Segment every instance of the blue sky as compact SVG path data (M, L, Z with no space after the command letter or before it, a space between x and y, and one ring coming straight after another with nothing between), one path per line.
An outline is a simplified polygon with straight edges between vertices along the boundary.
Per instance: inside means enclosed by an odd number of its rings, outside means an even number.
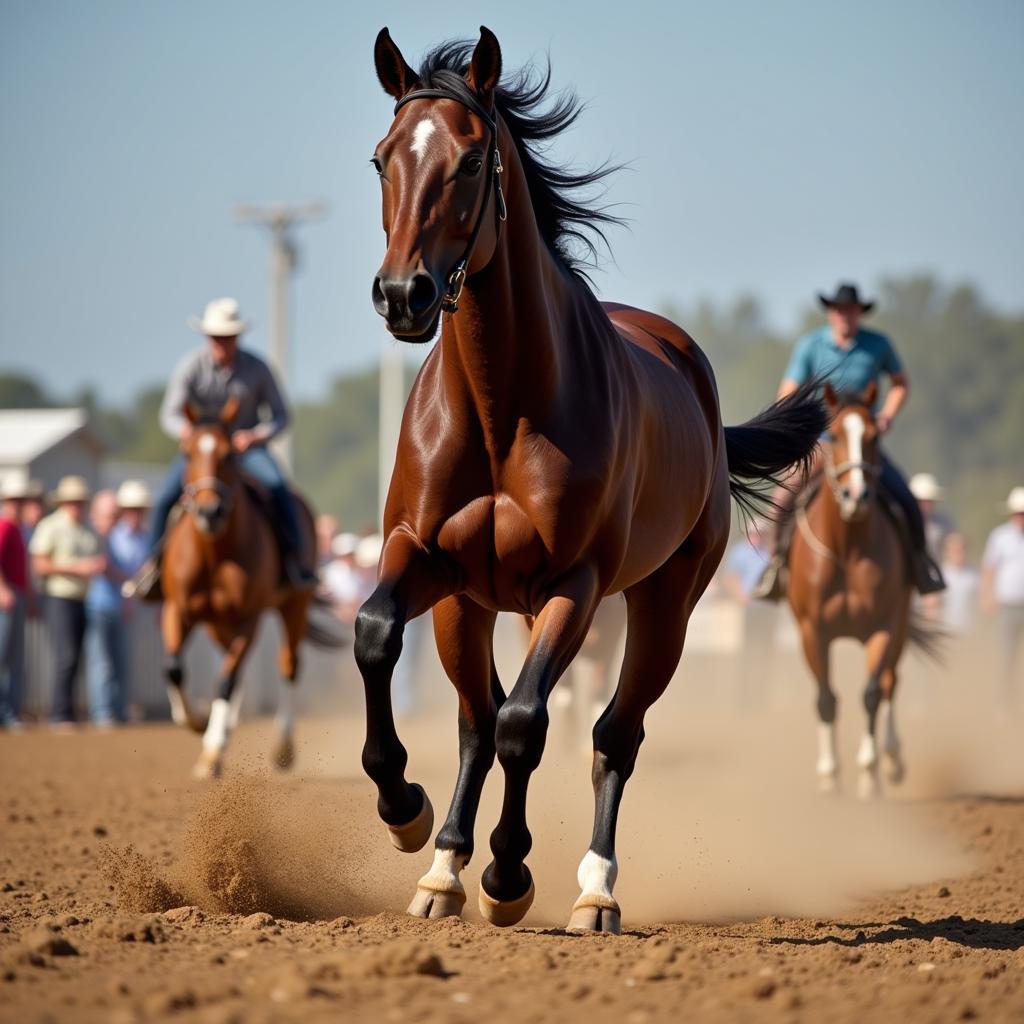
M445 37L473 35L481 21L498 33L507 67L550 52L557 86L574 85L590 109L556 151L571 162L630 161L607 195L633 222L611 236L615 257L595 279L602 296L643 306L730 297L743 289L761 295L776 325L789 329L812 292L850 276L870 286L881 274L933 270L950 281L971 280L1001 307L1020 309L1024 254L1022 101L1024 97L1024 5L1019 2L708 3L480 2L472 4L295 2L48 0L2 0L0 24L0 366L35 371L59 394L88 383L118 401L142 383L161 381L194 338L184 320L210 297L233 293L257 323L249 343L266 346L268 247L256 229L233 224L231 206L240 201L324 199L331 215L301 231L303 263L295 283L293 389L314 397L335 373L371 363L384 335L369 302L370 283L383 252L377 183L367 159L389 124L391 105L372 72L372 43L384 23L414 65L423 49Z

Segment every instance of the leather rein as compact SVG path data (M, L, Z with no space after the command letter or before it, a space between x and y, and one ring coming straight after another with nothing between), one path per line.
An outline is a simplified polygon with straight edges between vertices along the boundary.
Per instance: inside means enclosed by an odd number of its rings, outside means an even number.
M498 230L507 217L507 209L499 177L504 171L497 143L497 123L495 115L488 111L470 95L462 96L453 91L439 88L426 88L411 90L397 102L394 109L395 115L407 103L420 99L446 99L458 102L475 114L486 124L491 133L487 153L487 172L485 182L483 200L471 234L463 253L447 276L446 289L441 304L443 312L454 313L458 310L461 293L467 274L467 269L481 230L492 190L495 192Z

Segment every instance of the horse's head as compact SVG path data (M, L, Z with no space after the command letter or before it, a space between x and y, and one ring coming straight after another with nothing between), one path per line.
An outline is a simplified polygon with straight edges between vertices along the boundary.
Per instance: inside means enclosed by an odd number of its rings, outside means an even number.
M215 416L200 415L190 404L186 406L186 416L194 427L183 446L186 462L183 497L185 509L193 518L200 532L209 536L219 536L227 527L234 500L234 486L237 481L230 435L231 426L238 411L238 399L232 396Z
M825 476L844 521L850 522L862 519L867 515L881 467L881 458L878 443L879 432L876 426L872 408L877 396L877 385L872 381L864 395L838 395L829 384L825 384L823 396L830 418L830 426L824 447Z
M375 65L382 87L396 100L395 117L387 136L377 145L372 160L382 182L383 224L388 243L386 256L372 284L373 304L393 335L407 342L426 342L433 338L442 309L456 310L464 276L484 268L493 256L497 242L499 220L504 218L504 202L500 187L501 160L498 154L494 98L501 72L501 52L496 36L483 26L465 76L452 71L437 71L425 86L383 28L375 44Z

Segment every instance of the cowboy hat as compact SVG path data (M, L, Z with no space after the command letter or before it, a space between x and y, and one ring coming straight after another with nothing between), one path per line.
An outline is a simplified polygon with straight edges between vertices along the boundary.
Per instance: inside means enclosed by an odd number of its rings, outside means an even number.
M33 482L22 471L14 471L5 475L0 483L0 500L23 500L36 497L36 490L33 486Z
M331 545L331 550L334 556L339 557L354 556L359 545L360 539L358 535L348 532L343 532L334 538Z
M1017 486L1012 489L1007 499L1005 507L1008 514L1024 514L1024 486Z
M361 538L355 550L355 561L358 566L366 569L377 568L382 552L384 538L379 534L371 534Z
M83 477L75 475L62 477L55 490L51 492L50 499L52 503L57 504L88 501L92 495L89 486Z
M248 329L249 323L240 318L238 302L232 298L226 297L210 301L207 305L202 318L191 316L187 322L190 328L209 337L237 337Z
M874 301L865 301L861 299L856 285L849 283L840 283L837 287L835 294L831 297L818 293L819 302L826 309L834 306L853 305L859 306L863 314L871 311L875 305Z
M934 501L943 500L944 490L935 477L929 473L917 473L909 480L909 488L914 497L919 500Z
M148 509L153 505L149 489L143 482L136 480L125 480L118 489L116 497L118 506L123 509Z

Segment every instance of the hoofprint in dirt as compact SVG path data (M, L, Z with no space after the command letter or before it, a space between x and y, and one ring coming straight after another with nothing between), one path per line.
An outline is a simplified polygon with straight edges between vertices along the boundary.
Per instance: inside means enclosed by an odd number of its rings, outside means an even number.
M639 835L632 855L636 874L648 868L651 890L630 900L651 914L625 923L622 938L572 935L542 922L560 918L560 902L572 894L572 840L582 817L564 807L565 850L552 841L558 809L540 807L537 854L550 869L538 877L538 890L558 890L536 911L539 926L504 931L473 921L422 922L400 914L424 864L391 851L374 815L372 786L337 776L358 753L358 721L308 724L322 742L299 752L307 777L294 782L246 775L246 749L255 774L269 724L242 727L237 771L215 788L186 780L190 738L161 726L63 738L37 732L0 739L2 853L0 862L0 1020L149 1021L394 1020L656 1021L696 1012L703 1020L1024 1019L1024 801L1011 796L951 798L878 806L886 833L900 832L902 817L916 819L900 846L879 835L874 843L898 862L890 874L870 862L870 845L850 835L848 863L827 832L801 834L799 850L773 836L742 802L684 825L683 834L704 836L667 858L644 848L658 839ZM752 878L748 907L800 905L799 892L753 877L759 857L776 873L784 856L809 877L809 903L847 903L840 917L759 917L714 924L654 924L660 890L666 914L743 907L722 890L709 896L673 892L689 872L708 890L718 876ZM671 768L681 787L706 788L723 773L712 743L704 750L687 738L692 754ZM654 829L640 798L629 831ZM654 743L651 772L664 772L671 752ZM815 878L815 860L839 880L830 893ZM864 899L864 883L886 885L890 895ZM944 843L950 848L930 862L921 843ZM795 827L779 801L780 832ZM816 803L826 821L842 804ZM959 866L949 877L929 877L944 864ZM698 813L681 798L678 813L687 819ZM329 761L316 753L331 747L343 752ZM729 847L741 870L728 875ZM743 820L723 834L730 812ZM431 744L409 744L421 756Z

